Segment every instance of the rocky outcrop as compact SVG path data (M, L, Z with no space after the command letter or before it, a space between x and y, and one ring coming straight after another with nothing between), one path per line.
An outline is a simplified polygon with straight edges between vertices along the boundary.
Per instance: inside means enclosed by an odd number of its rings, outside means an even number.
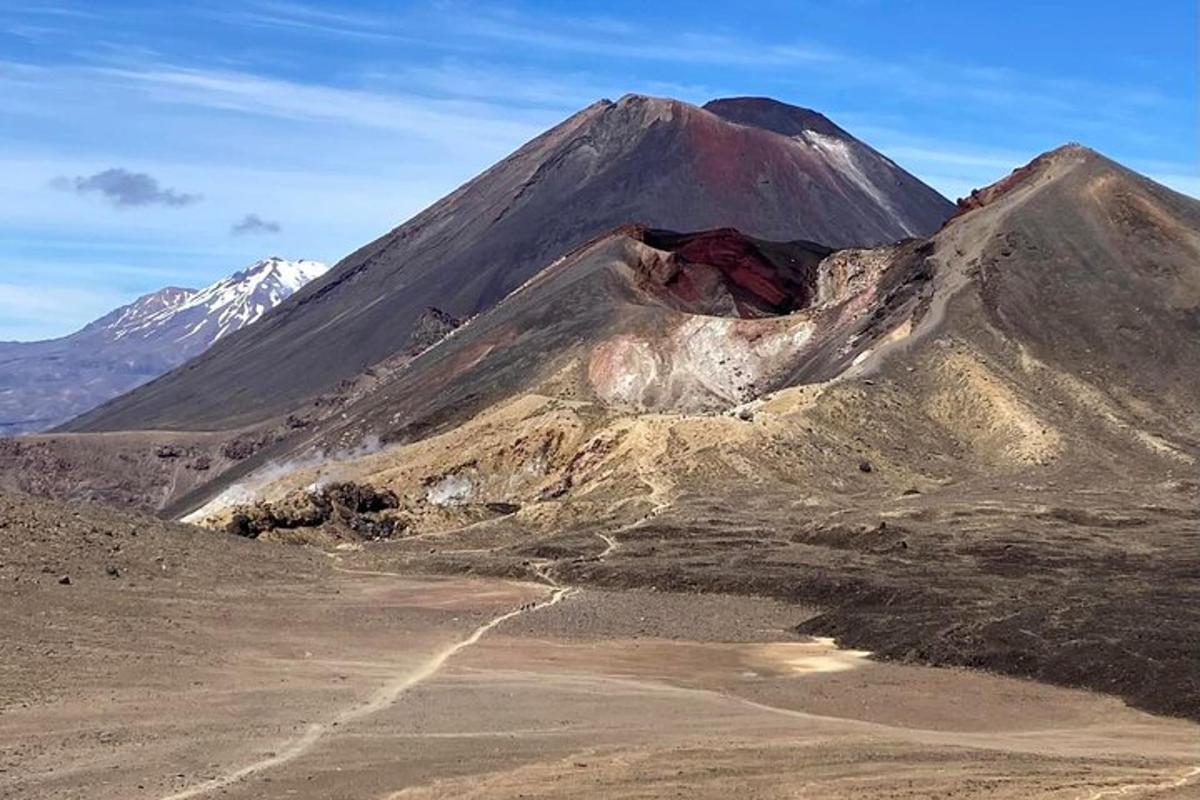
M395 493L352 482L338 482L315 488L293 492L278 501L240 505L234 509L226 526L227 532L253 539L271 531L326 528L338 538L385 539L403 531L405 525L391 511L398 508L399 500Z
M415 323L405 352L410 355L417 355L438 343L461 325L463 321L431 305L422 314Z

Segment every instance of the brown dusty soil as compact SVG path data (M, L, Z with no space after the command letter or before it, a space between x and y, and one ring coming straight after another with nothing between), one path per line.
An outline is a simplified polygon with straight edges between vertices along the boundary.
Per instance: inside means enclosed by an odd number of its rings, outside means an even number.
M813 612L777 601L649 591L596 591L484 578L426 578L361 568L362 553L334 553L244 541L132 515L83 507L74 512L18 495L0 496L0 630L4 632L0 708L0 796L27 798L243 798L624 797L1020 798L1187 797L1200 759L1200 727L1131 710L1114 698L966 671L878 663L794 632ZM533 562L552 583L562 573L549 562ZM619 545L596 559L597 568L622 553Z
M795 616L794 633L835 637L840 642L901 663L967 667L1112 693L1143 709L1200 720L1200 543L1193 485L1185 482L1123 487L1113 482L1105 492L1065 486L1068 480L1087 485L1087 477L1042 473L1039 485L1002 485L990 482L957 482L915 494L882 491L836 507L773 492L730 497L723 491L682 497L656 511L642 500L618 514L580 520L558 531L532 532L518 519L500 519L468 528L367 547L353 559L387 568L529 578L536 564L547 561L563 582L594 587L767 597L818 612ZM876 478L864 474L856 480L868 488Z

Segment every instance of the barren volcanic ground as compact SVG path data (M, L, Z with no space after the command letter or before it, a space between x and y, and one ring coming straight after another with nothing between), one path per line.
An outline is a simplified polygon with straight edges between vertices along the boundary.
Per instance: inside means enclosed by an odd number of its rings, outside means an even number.
M793 631L814 613L793 605L754 598L572 588L554 563L536 561L537 582L402 575L360 567L361 550L333 553L226 538L184 526L83 506L73 513L21 495L0 497L3 677L0 701L0 794L24 798L186 798L667 797L982 798L1186 797L1200 771L1200 730L1192 723L1153 717L1106 697L972 672L883 664ZM602 541L590 564L602 570L625 546Z
M930 238L838 252L807 241L770 242L729 228L683 234L627 224L523 270L484 303L422 315L420 345L391 330L384 361L314 397L338 375L315 375L289 399L188 431L227 397L218 383L179 429L48 435L0 447L0 485L69 498L68 505L9 494L0 506L3 662L0 793L24 797L625 797L1014 798L1195 797L1200 790L1200 413L1200 205L1077 145L1053 151L961 203L959 214ZM149 386L78 427L107 431L147 402L169 417L209 366ZM91 497L150 508L211 530L86 507ZM734 130L791 152L789 113L758 133ZM275 316L279 332L307 321L299 301ZM647 105L638 99L586 113L606 119ZM653 106L719 128L709 112ZM321 312L340 315L364 285ZM263 395L248 387L243 412Z
M259 453L256 474L219 477L169 509L216 528L272 540L322 544L391 538L363 552L386 568L535 578L542 559L578 583L759 594L821 608L800 631L822 634L893 660L973 667L1116 694L1139 708L1200 719L1200 549L1197 500L1200 271L1200 206L1083 148L1065 146L964 202L963 213L929 240L830 254L802 242L769 244L727 231L685 236L625 228L566 257L341 412L309 428L310 446L273 462ZM335 458L373 434L389 447ZM599 566L593 559L611 540L621 544Z

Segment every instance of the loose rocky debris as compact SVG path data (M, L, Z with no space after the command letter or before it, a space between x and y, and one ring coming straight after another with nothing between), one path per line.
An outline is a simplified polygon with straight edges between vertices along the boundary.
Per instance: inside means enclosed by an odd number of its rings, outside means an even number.
M425 350L435 345L463 324L463 320L457 318L438 308L431 306L425 309L415 323L405 351L412 356L416 356Z
M382 540L406 531L408 525L396 512L400 504L398 496L390 490L378 490L368 485L349 482L340 482L290 493L278 501L241 505L235 509L225 529L230 533L250 538L257 538L264 533L282 530L323 529L339 537Z
M239 437L229 441L222 447L221 454L226 458L232 461L238 461L246 459L253 455L269 443L268 438L261 435L249 435Z
M210 456L206 455L200 455L187 464L185 466L189 469L197 471L206 471L210 469L212 465L212 460Z

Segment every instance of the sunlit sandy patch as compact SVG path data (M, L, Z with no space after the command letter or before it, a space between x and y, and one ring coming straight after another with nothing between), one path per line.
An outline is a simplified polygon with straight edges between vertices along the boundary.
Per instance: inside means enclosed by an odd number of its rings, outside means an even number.
M806 642L771 643L757 646L752 653L752 659L762 669L800 674L830 673L848 671L860 667L871 654L867 651L838 648L833 639L818 637Z

